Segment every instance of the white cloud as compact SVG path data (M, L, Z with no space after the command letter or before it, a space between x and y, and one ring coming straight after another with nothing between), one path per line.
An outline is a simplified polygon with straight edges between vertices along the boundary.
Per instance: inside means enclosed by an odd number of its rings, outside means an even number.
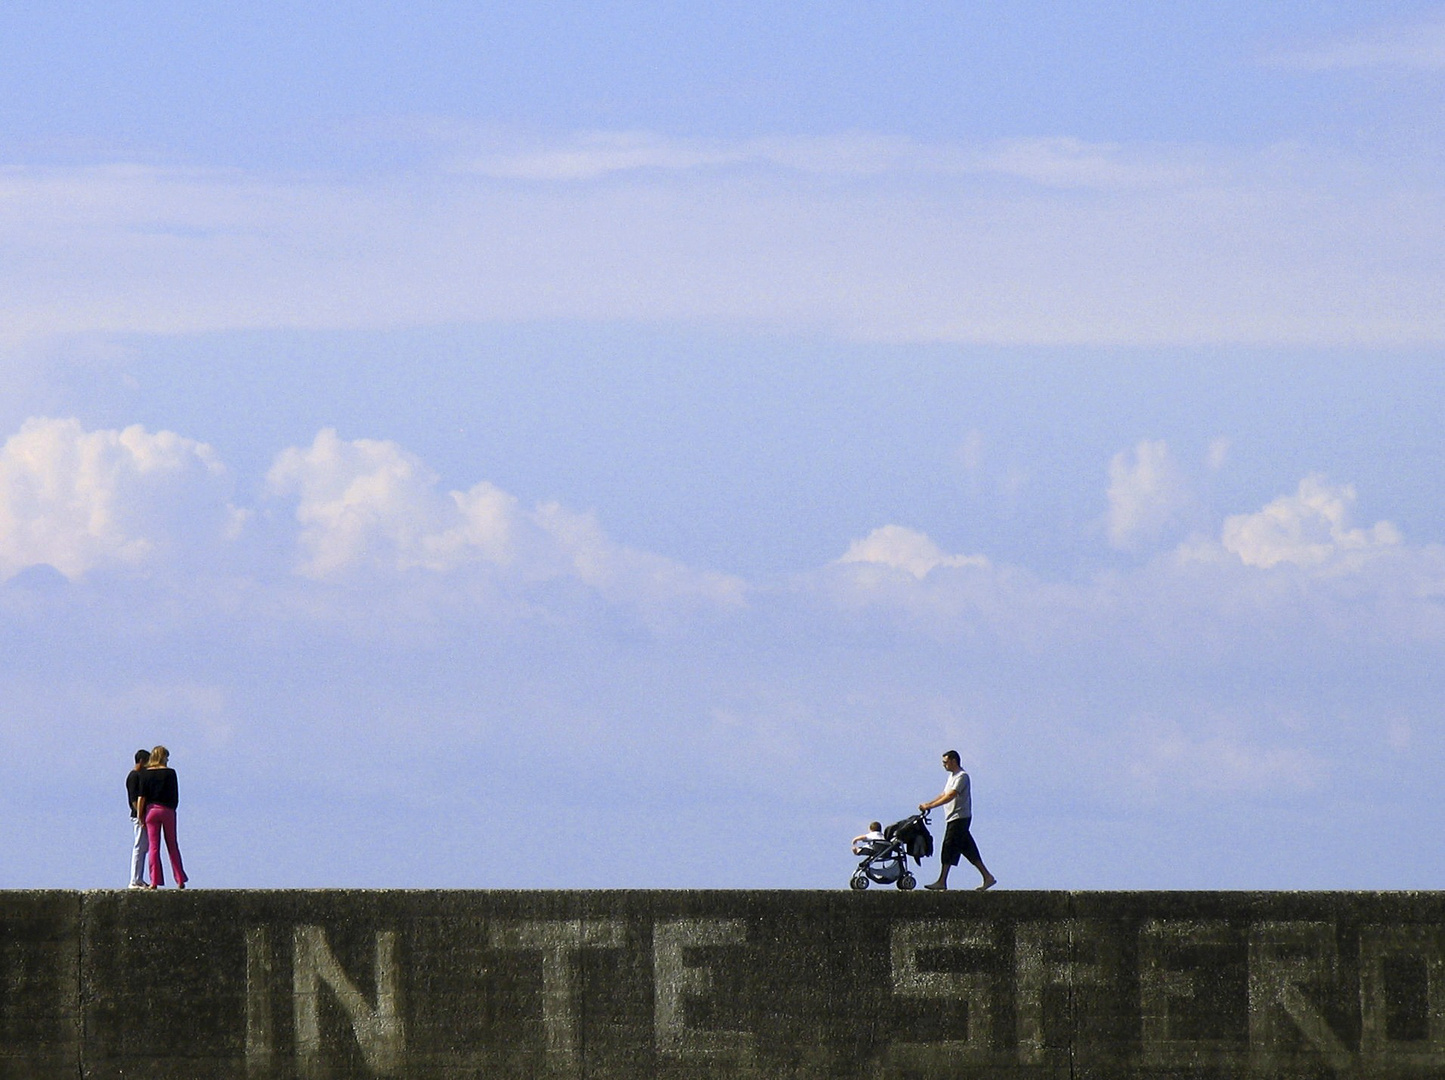
M969 171L1010 176L1048 187L1110 189L1175 186L1224 177L1224 170L1199 150L1176 147L1125 147L1119 144L1092 143L1072 137L1008 139L981 150Z
M976 477L983 464L986 445L986 441L982 432L976 429L971 429L966 435L955 451L955 458L964 470L972 477Z
M945 555L925 534L889 525L852 544L843 557L798 581L804 592L819 598L829 611L850 613L849 625L882 625L905 628L941 640L957 639L960 635L971 640L1005 642L1029 652L1074 637L1075 628L1087 622L1087 611L1098 602L1096 593L1074 585L1047 582L1021 567L995 564L985 556Z
M515 499L484 482L467 491L444 494L437 490L438 478L416 457L392 442L366 439L343 442L332 428L320 431L309 448L289 448L278 454L266 480L274 494L298 496L296 518L302 527L299 542L306 555L299 568L307 576L324 577L369 565L404 571L415 567L444 572L471 560L505 564L511 561L513 536L520 522Z
M1227 460L1231 447L1231 441L1226 437L1220 436L1211 441L1206 452L1205 464L1210 471L1217 471L1223 467Z
M904 571L921 580L931 571L939 567L989 567L989 560L983 555L949 555L942 551L933 540L924 533L898 525L885 525L874 530L866 537L853 541L844 555L837 560L837 564L869 564L880 565Z
M913 148L904 141L873 137L815 138L757 138L731 141L668 138L649 132L586 132L558 144L513 152L489 152L464 160L460 166L467 171L500 178L549 181L593 180L613 174L644 170L675 172L755 166L823 174L873 174L896 170L909 160Z
M106 565L140 566L162 552L172 553L189 541L212 541L239 525L239 516L225 501L224 469L210 447L169 431L150 433L137 424L122 430L86 431L77 419L31 418L0 448L0 580L37 563L51 565L73 580Z
M499 158L490 176L444 170L346 184L230 172L131 167L0 170L0 345L65 334L198 332L250 328L377 328L463 322L567 319L732 324L868 340L1026 344L1434 344L1445 340L1445 214L1437 189L1392 170L1274 147L1249 156L1221 148L1107 147L1062 138L937 148L868 137L714 144L632 136Z
M1388 726L1386 742L1390 748L1397 751L1404 752L1410 748L1413 737L1412 727L1408 720L1402 719L1394 719Z
M729 148L720 144L685 143L663 140L649 133L597 133L580 136L571 145L480 157L465 163L466 168L479 174L512 179L552 180L589 180L617 172L645 169L677 170L742 163L754 157L745 147Z
M1176 724L1164 724L1142 739L1142 744L1123 748L1127 763L1126 770L1129 781L1153 796L1166 795L1172 800L1185 793L1213 796L1245 797L1274 796L1311 791L1324 787L1331 775L1330 763L1305 746L1264 745L1239 732L1221 731L1191 736Z
M1402 538L1393 524L1383 520L1368 528L1349 528L1349 515L1357 495L1351 485L1330 486L1322 476L1313 475L1302 480L1295 494L1276 498L1256 513L1229 516L1222 525L1221 546L1249 566L1267 569L1285 563L1306 567L1320 567L1345 561L1353 565L1372 554L1398 547Z
M716 572L695 570L663 556L612 542L590 514L576 514L552 502L538 507L532 517L562 555L577 578L609 599L634 603L647 610L658 611L680 601L699 602L725 609L737 609L745 604L747 586L741 579Z
M1368 68L1428 71L1445 70L1445 19L1437 16L1415 23L1383 26L1320 44L1277 52L1266 59L1268 66L1294 71L1315 72Z
M1075 586L1047 583L1022 568L996 565L985 555L946 554L925 532L888 524L851 543L844 554L818 572L800 577L799 584L833 609L854 613L870 624L881 616L885 623L901 622L913 629L944 638L979 634L1007 639L1028 649L1066 633L1068 624L1077 619L1080 592Z
M1191 506L1192 498L1189 487L1164 441L1139 441L1132 453L1120 452L1110 461L1108 497L1108 534L1111 545L1128 550L1160 537Z
M744 604L744 583L727 575L695 570L661 556L614 543L590 515L572 512L552 502L526 511L513 496L484 481L465 491L441 492L437 478L420 459L389 440L342 440L332 428L320 431L309 448L290 448L278 454L266 480L272 494L297 498L296 519L301 526L299 572L313 578L340 578L361 570L451 572L467 566L487 568L521 585L559 578L574 578L606 598L656 613L681 603L702 603L727 609Z
M1130 148L1110 143L1092 143L1072 137L1014 138L980 145L928 144L902 138L855 134L826 137L759 137L733 140L669 138L653 132L583 132L551 145L521 150L492 150L460 159L457 167L476 174L509 179L552 181L594 180L614 174L639 171L676 172L762 167L808 174L840 176L875 176L885 174L952 176L1004 176L1048 187L1075 188L1115 188L1177 183L1197 178L1211 171L1199 150L1168 146Z

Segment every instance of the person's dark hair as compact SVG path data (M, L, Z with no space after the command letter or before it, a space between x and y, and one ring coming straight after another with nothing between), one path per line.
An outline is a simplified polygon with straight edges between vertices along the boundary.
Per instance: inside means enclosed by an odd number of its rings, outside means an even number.
M870 822L869 827L871 831L881 831L881 823L877 821Z
M949 750L944 753L943 757L946 759L951 759L956 762L961 762L961 758L957 750Z
M135 764L140 764L148 762L150 757L150 751L142 749L135 751L134 760Z

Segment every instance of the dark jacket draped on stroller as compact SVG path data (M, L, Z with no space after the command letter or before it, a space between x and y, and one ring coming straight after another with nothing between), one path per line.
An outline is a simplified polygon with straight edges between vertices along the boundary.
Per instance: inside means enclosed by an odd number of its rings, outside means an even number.
M930 857L933 851L933 840L921 814L916 814L888 826L884 831L885 839L897 840L908 854L913 857L915 864L919 864L923 858Z

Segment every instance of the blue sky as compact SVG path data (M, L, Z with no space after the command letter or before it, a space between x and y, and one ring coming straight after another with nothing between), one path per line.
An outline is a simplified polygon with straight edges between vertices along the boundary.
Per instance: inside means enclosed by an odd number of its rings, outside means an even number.
M942 786L939 751L957 746L975 779L978 841L1004 887L1438 888L1445 630L1444 259L1445 6L1245 4L488 5L360 3L322 13L307 5L11 4L0 18L0 741L25 768L3 798L14 816L45 807L31 852L0 875L3 886L103 887L121 882L129 835L117 793L132 749L164 741L183 777L182 840L198 886L842 886L851 867L846 841L872 817L894 820Z

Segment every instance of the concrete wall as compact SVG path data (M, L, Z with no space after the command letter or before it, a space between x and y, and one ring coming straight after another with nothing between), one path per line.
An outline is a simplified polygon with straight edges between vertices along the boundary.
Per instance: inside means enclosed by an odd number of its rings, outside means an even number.
M1153 894L813 892L167 892L0 892L0 1078L445 1078L761 1078L1324 1077L1445 1077L1445 894Z

